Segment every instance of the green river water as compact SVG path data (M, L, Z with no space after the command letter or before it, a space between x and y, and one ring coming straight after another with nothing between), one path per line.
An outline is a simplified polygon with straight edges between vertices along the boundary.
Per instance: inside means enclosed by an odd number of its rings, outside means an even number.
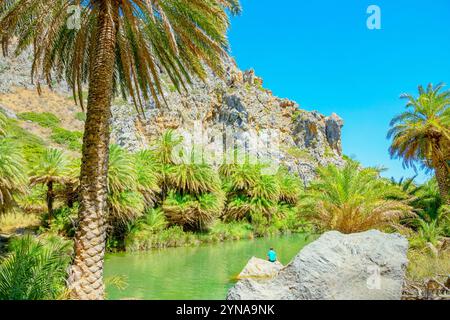
M298 252L304 246L313 239L300 234L295 234L286 236L235 241L191 247L171 248L138 253L120 253L107 255L105 265L105 277L114 276L125 276L128 285L123 291L111 286L107 286L107 299L153 299L158 300L201 299L223 300L226 296L227 291L234 283L233 278L238 275L250 258L254 256L265 259L269 248L274 247L279 259L283 264L287 264Z

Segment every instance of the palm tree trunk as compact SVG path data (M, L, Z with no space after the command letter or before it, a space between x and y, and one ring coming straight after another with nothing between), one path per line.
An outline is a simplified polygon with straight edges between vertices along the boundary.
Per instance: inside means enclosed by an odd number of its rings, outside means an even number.
M75 253L74 260L69 273L69 287L72 299L82 299L99 300L104 298L103 268L106 234L108 156L109 152L109 132L110 110L112 96L116 41L119 12L117 0L95 1L98 13L97 27L94 47L92 52L87 113L83 143L81 172L80 177L80 196L79 225L75 237Z
M53 187L53 181L49 181L47 184L47 194L46 199L48 211L48 217L49 223L52 219L53 217L53 204L54 200Z
M450 187L450 176L449 178L450 173L448 169L448 167L444 161L441 161L436 163L434 167L435 171L435 174L439 189L440 194L442 199L442 203L449 205L450 205L449 189Z

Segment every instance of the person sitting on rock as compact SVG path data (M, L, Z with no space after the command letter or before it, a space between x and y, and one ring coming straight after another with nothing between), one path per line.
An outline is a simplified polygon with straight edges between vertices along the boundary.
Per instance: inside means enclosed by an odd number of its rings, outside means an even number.
M276 262L277 261L277 257L276 253L273 248L270 248L270 249L267 255L268 259L268 261L272 262Z

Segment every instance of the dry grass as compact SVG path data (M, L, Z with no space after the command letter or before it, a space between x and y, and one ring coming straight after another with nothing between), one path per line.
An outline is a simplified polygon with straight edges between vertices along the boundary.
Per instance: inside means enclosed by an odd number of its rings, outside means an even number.
M450 275L450 249L443 250L439 250L437 255L427 248L421 249L411 249L408 254L409 262L410 260L407 273L408 273L408 278L414 281L421 281L439 276Z
M42 90L42 94L38 95L36 91L22 88L16 88L13 92L0 95L0 104L17 113L30 112L34 112L38 113L43 112L48 112L53 114L61 120L61 127L69 130L78 131L83 131L84 123L76 118L76 114L81 111L80 107L76 106L73 101L46 88Z
M35 227L39 225L40 221L39 217L33 214L28 214L20 212L11 212L13 213L8 213L0 216L0 232L7 234L14 233L17 229L22 228L26 228Z

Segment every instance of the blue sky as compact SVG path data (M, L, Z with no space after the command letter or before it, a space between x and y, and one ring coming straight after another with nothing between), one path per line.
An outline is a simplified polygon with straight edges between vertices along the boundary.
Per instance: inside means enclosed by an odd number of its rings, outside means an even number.
M297 101L302 109L318 111L326 115L336 112L344 119L343 138L344 153L353 156L367 166L383 166L388 168L384 176L397 178L414 175L414 171L404 169L400 160L391 160L388 153L389 142L386 137L390 119L404 110L404 102L398 98L402 92L416 93L418 84L445 82L450 86L450 0L421 1L417 0L319 0L312 1L300 0L242 0L243 14L233 18L229 35L232 53L241 69L255 68L256 74L264 78L264 87L271 89L275 95ZM381 8L382 30L370 30L366 27L367 7L373 3ZM423 181L428 177L420 170L417 181Z

